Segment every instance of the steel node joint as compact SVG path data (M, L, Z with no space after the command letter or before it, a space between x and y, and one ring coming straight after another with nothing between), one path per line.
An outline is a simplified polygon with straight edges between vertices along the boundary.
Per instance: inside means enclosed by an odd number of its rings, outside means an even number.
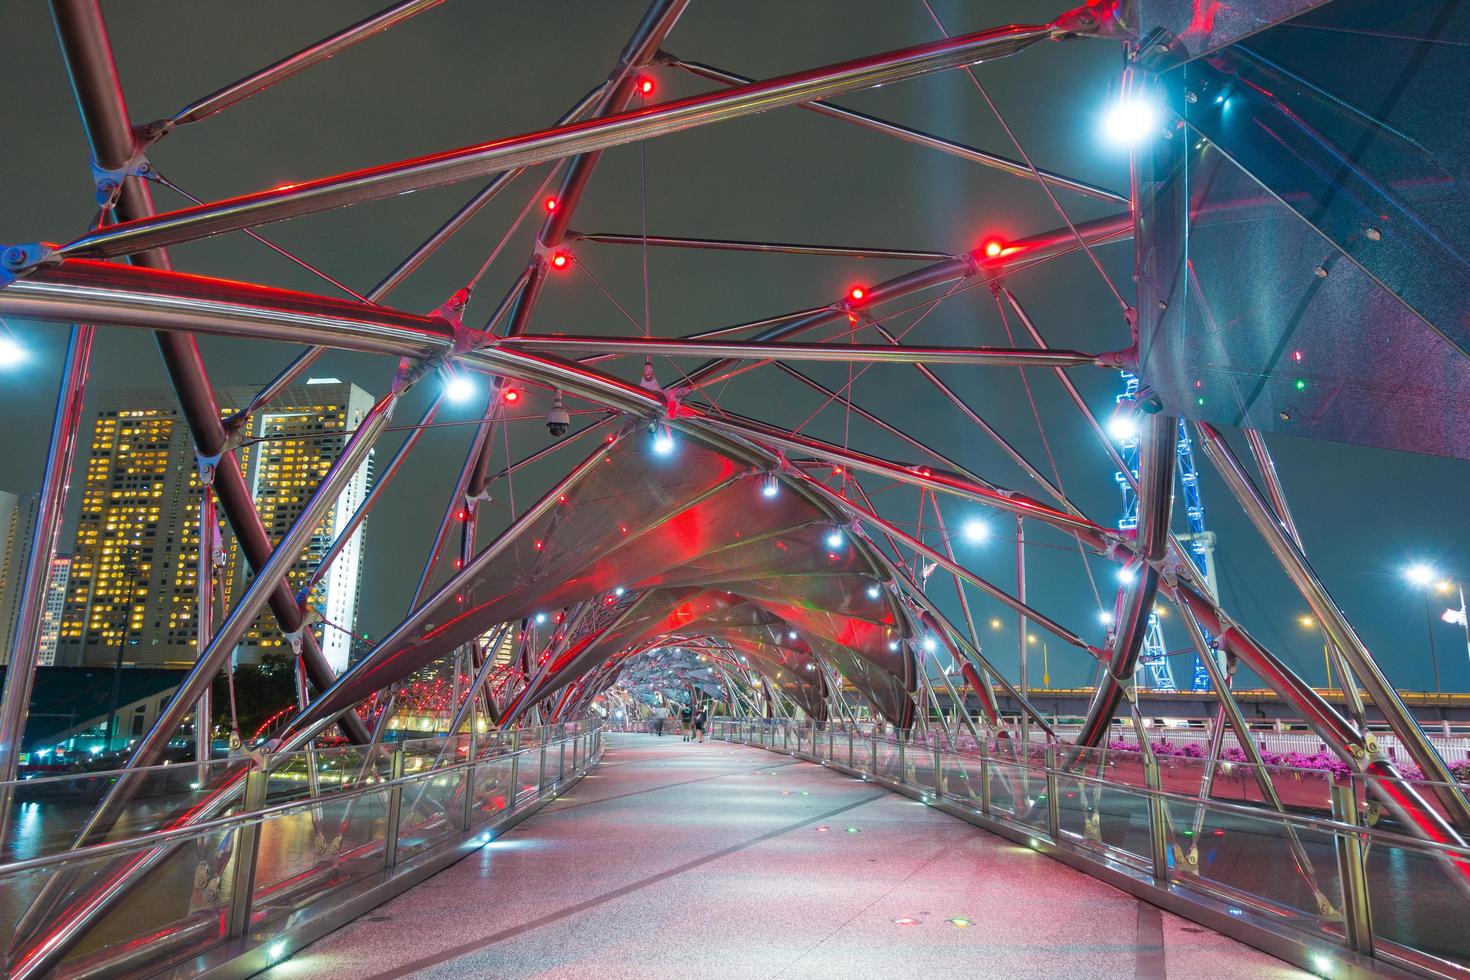
M44 266L52 266L60 264L61 260L54 245L47 243L31 243L27 244L0 245L0 289L4 288L20 278Z

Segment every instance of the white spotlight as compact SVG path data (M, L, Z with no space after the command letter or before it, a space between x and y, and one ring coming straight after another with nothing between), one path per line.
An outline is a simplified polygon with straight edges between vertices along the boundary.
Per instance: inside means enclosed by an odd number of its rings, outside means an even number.
M1119 570L1117 574L1118 581L1126 585L1131 584L1137 579L1137 573L1133 568L1125 567Z
M990 532L989 524L977 519L966 520L962 528L962 534L965 540L970 543L981 543L988 539Z
M763 496L771 499L779 494L779 479L773 474L769 474L763 479L761 492Z
M1106 611L1099 612L1099 620L1101 624L1107 626L1112 625L1113 621L1113 617L1111 613Z
M869 587L867 591L868 597L872 599L877 599L881 596L881 591L879 586L875 584Z
M625 594L626 589L622 586L618 586L613 590L615 596L621 596Z
M934 637L930 636L926 636L922 641L922 646L925 651L932 652L936 649L937 643Z
M463 403L473 397L476 392L476 386L473 380L465 374L455 373L446 376L443 388L445 398L454 403Z
M1427 564L1418 563L1408 567L1405 572L1405 576L1412 585L1423 586L1428 585L1436 576L1435 570Z
M28 359L27 352L12 338L5 336L0 336L0 369L14 367L23 363Z
M1157 133L1160 125L1158 106L1151 101L1135 96L1121 98L1108 109L1103 120L1103 130L1109 140L1120 145L1129 146L1134 145Z
M537 612L534 617L534 621L538 624L543 624L546 622L547 616L544 612Z
M1112 417L1108 424L1108 430L1114 439L1120 442L1125 442L1137 437L1139 430L1137 422L1131 415L1123 414L1117 414Z
M673 451L674 447L674 440L672 435L666 428L659 428L655 434L653 440L652 447L655 453L659 455L667 455Z
M826 543L829 548L836 549L842 547L844 543L844 538L842 532L838 529L833 529L826 537Z

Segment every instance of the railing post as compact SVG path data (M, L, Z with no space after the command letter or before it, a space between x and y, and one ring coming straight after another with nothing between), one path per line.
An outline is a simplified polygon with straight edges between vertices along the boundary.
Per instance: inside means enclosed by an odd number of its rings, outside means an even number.
M519 729L515 729L511 731L510 746L510 767L508 781L509 794L507 798L507 812L515 807L518 801L519 791Z
M387 800L384 829L385 838L384 855L384 869L391 869L396 865L403 790L400 780L404 777L405 763L403 748L394 748L391 759L390 774L390 787Z
M990 753L988 743L981 740L978 744L980 756L981 804L981 813L987 817L991 815L992 807L991 788Z
M1374 951L1374 942L1369 889L1362 839L1359 834L1338 832L1334 837L1341 885L1343 918L1348 944L1355 951L1372 957ZM1333 816L1336 821L1358 827L1362 826L1357 804L1357 796L1354 782L1334 782L1330 787Z
M475 783L476 764L472 761L467 764L464 775L464 798L462 812L462 826L465 831L469 831L473 827L474 817Z
M896 734L898 782L901 784L907 781L905 742L905 735L901 730Z
M539 737L539 764L537 786L537 799L544 795L546 787L546 768L547 748L544 728Z
M1161 775L1156 758L1149 754L1143 759L1145 781L1148 792L1148 812L1151 847L1152 873L1157 883L1168 883L1167 815L1166 805L1161 795Z
M855 756L854 743L855 741L854 734L850 728L847 733L848 737L848 764L849 768L855 768Z
M1056 770L1057 760L1056 746L1050 743L1045 750L1045 775L1047 795L1048 831L1054 841L1060 841L1060 818L1059 783Z
M237 938L246 934L250 927L262 824L257 820L243 824L238 830L235 845L236 859L230 905L229 938ZM249 814L264 808L268 784L268 774L264 768L254 768L246 774L241 813Z

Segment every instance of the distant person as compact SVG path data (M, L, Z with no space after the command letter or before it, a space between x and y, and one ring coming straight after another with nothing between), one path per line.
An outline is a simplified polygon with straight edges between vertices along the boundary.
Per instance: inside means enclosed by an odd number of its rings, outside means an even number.
M653 708L652 715L652 722L655 734L660 737L663 735L665 724L669 717L669 711L664 705L660 704Z
M705 707L702 705L693 712L692 719L693 728L697 735L697 741L703 744L705 737L705 733L708 720L708 714Z
M680 724L683 741L687 742L692 740L693 736L693 729L692 722L693 712L691 708L687 706L682 709L680 716Z

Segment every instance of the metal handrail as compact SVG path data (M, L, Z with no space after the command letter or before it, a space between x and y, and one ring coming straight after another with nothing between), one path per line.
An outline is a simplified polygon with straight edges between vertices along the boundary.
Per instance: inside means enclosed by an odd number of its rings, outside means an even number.
M1060 825L1057 795L1059 779L1076 780L1123 793L1148 803L1151 852L1139 854L1098 842L1101 852L1115 857L1100 859L1095 873L1109 880L1110 869L1131 868L1124 880L1145 882L1150 872L1155 895L1177 897L1176 886L1255 911L1269 922L1327 938L1350 954L1381 958L1432 976L1459 975L1465 965L1398 942L1374 929L1365 859L1371 844L1422 854L1425 858L1462 865L1470 862L1470 847L1420 839L1391 830L1357 823L1359 792L1372 777L1354 773L1345 779L1323 771L1276 767L1326 777L1332 817L1328 818L1179 793L1160 786L1158 765L1145 765L1146 786L1117 782L1058 764L1055 746L1045 746L1045 761L1026 756L1010 759L985 751L990 743L981 742L982 752L963 751L952 745L870 735L839 726L823 729L780 719L719 719L712 736L819 761L898 790L947 807L956 803L959 815L974 814L1002 833L1024 833L1034 846L1058 847L1088 864L1087 854L1098 852L1085 837ZM1288 906L1281 906L1223 883L1169 873L1166 805L1170 803L1253 819L1279 822L1285 834L1304 827L1332 838L1339 867L1342 918L1324 932L1320 918ZM1043 811L1012 806L1010 811L991 806L991 776L1009 771L1047 782L1047 805ZM976 763L981 784L977 812L965 793L955 796L944 787L946 761ZM908 776L915 745L934 768L932 787ZM898 747L897 772L889 776L879 772L878 747L882 743ZM847 762L841 759L836 741L845 734L849 745ZM867 743L871 754L860 760L852 751L859 742ZM1027 816L1041 812L1046 824L1044 829ZM1188 915L1189 899L1172 910ZM1009 743L1020 754L1021 743Z
M119 840L86 845L38 857L0 864L0 880L22 872L147 848L159 843L201 836L220 830L239 827L288 812L320 806L328 793L301 799L295 799L180 827L144 832ZM420 770L393 779L368 776L373 782L350 788L330 792L331 803L347 800L472 767L491 760L504 759L539 749L539 745L452 762L435 768ZM84 777L118 775L120 771L78 774ZM565 728L565 725L539 727L528 731L543 732ZM377 748L400 747L404 743L378 743ZM303 750L289 755L305 757L311 750ZM191 763L148 768L171 769Z

